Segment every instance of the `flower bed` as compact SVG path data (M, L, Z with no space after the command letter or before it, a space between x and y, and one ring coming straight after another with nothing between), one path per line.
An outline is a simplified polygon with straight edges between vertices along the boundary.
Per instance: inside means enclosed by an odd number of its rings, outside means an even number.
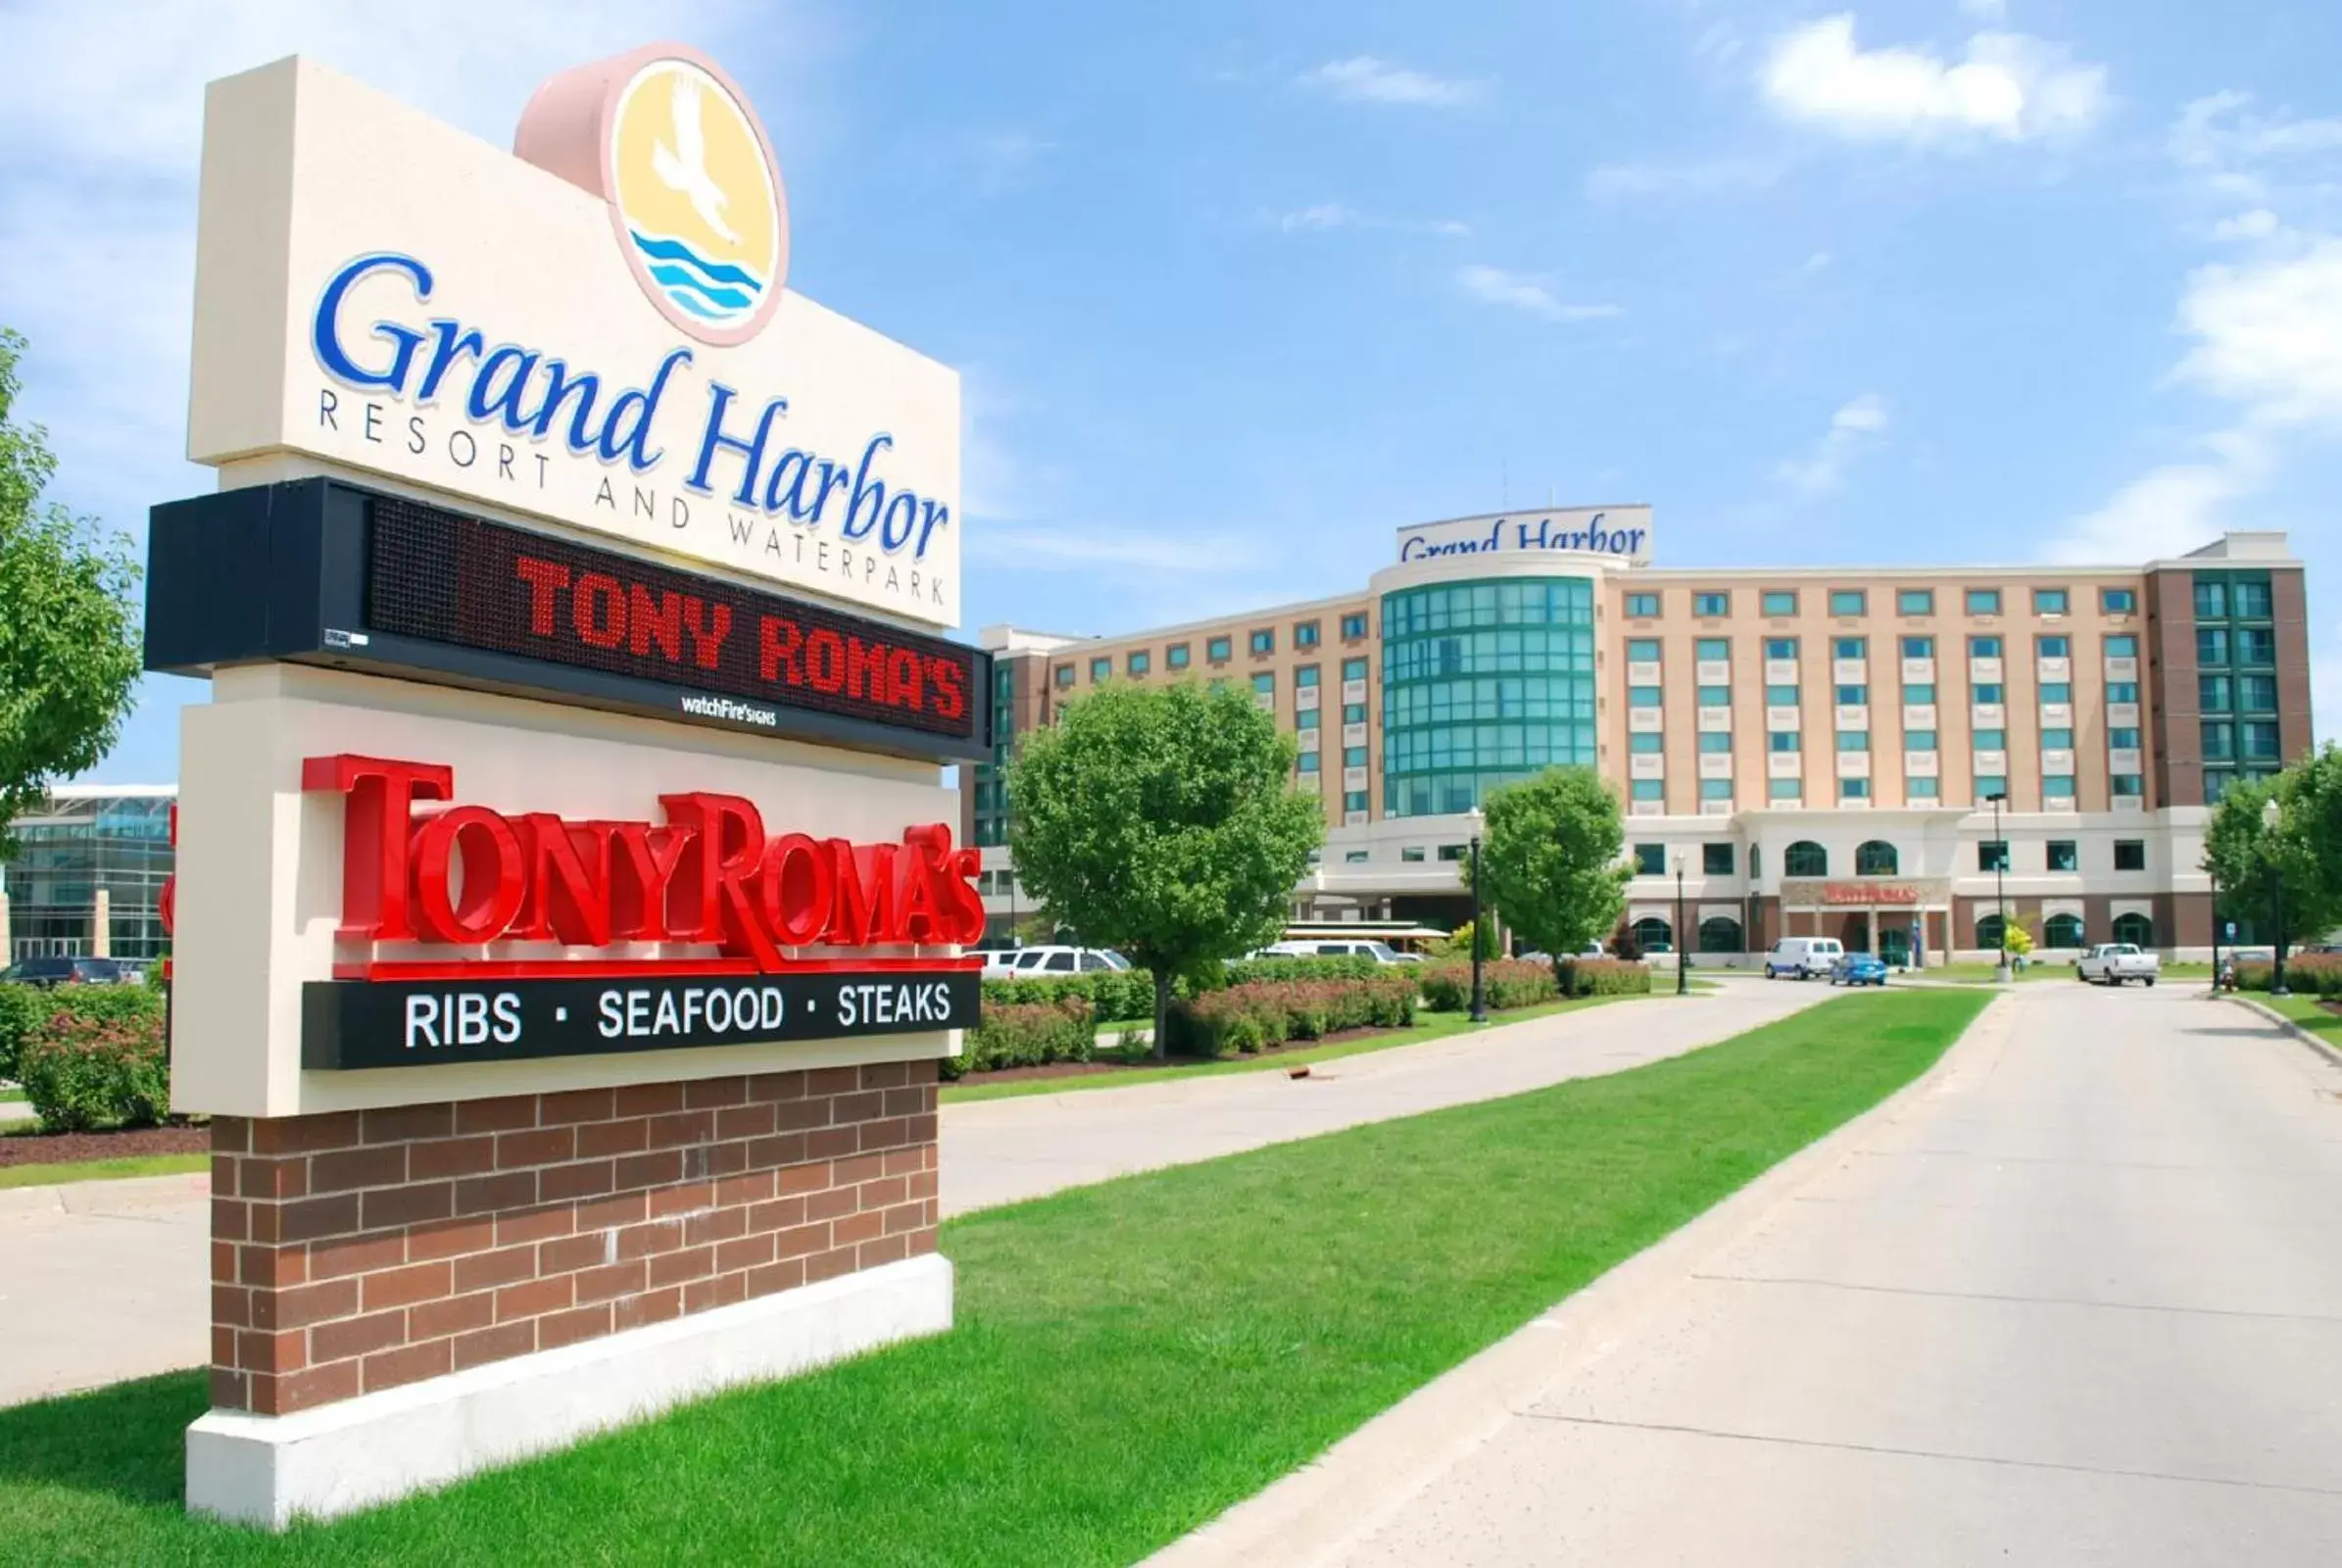
M2342 998L2342 954L2289 956L2284 966L2288 991L2304 995L2314 994L2325 998ZM2268 992L2272 988L2273 964L2268 961L2251 960L2237 963L2235 967L2237 985L2240 990Z
M1213 1057L1255 1053L1295 1040L1312 1040L1344 1030L1374 1027L1396 1028L1412 1022L1417 985L1412 972L1384 970L1350 979L1262 980L1234 985L1176 1003L1171 1012L1169 1048L1180 1054Z
M1495 959L1483 963L1483 989L1488 1007L1500 1010L1556 1001L1560 993L1554 970L1548 964L1513 959ZM1439 1011L1458 1010L1469 1006L1472 993L1472 966L1468 959L1443 961L1423 966L1421 982L1426 1007Z

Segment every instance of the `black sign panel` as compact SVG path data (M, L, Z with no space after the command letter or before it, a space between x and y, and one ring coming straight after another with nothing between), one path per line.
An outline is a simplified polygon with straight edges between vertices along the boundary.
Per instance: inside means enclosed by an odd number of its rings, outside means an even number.
M271 659L309 662L616 710L692 723L940 759L989 757L991 659L980 650L662 564L333 481L301 480L158 506L151 520L146 660L150 669L203 675L219 665Z
M978 970L848 971L748 976L651 976L580 980L561 979L309 982L304 987L303 1067L317 1071L618 1054L929 1032L977 1024L981 990Z

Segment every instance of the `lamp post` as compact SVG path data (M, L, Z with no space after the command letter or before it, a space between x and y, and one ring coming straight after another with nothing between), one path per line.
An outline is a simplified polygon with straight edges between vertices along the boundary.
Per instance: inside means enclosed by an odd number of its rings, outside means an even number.
M2217 870L2207 863L2206 868L2210 888L2211 909L2211 963L2212 979L2208 995L2217 1001L2220 993L2220 951L2221 919Z
M1470 1020L1479 1025L1488 1021L1483 970L1484 913L1481 875L1482 833L1484 817L1476 807L1468 813L1472 829L1470 845L1471 863L1472 934L1471 939L1472 988Z
M2283 900L2283 869L2276 853L2275 835L2281 819L2280 807L2272 796L2265 803L2263 818L2269 852L2272 893L2271 907L2273 931L2271 996L2280 998L2291 995L2286 985L2284 965L2286 939Z
M1676 886L1675 943L1678 970L1677 995L1687 995L1687 970L1689 959L1684 928L1684 887L1685 856L1680 849L1673 858Z
M2005 982L2009 979L2005 884L2005 873L2008 857L2006 841L2001 828L2001 810L2005 798L2005 792L1992 794L1988 798L1993 808L1994 845L1994 862L1996 889L1996 911L1999 924L1999 940L1996 957L1996 979Z

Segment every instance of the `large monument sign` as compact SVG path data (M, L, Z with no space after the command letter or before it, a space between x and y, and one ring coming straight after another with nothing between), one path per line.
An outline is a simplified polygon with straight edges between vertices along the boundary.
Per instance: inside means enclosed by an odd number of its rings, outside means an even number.
M939 761L988 755L987 658L936 634L959 621L958 396L953 372L786 289L790 230L777 159L743 91L709 59L664 44L567 73L538 90L507 154L312 63L290 59L213 84L207 99L189 444L221 490L155 509L148 634L149 666L210 677L213 700L184 715L172 1029L174 1108L214 1118L212 1409L188 1432L188 1507L268 1526L361 1507L549 1447L727 1383L780 1375L951 1321L951 1267L936 1254L936 1064L975 1020L976 855L953 844Z

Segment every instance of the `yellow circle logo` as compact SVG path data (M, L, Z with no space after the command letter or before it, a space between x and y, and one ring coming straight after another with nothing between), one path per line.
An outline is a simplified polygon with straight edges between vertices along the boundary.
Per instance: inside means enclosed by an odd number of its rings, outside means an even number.
M645 293L671 323L694 338L714 345L737 345L758 332L777 303L787 273L788 236L785 195L769 141L742 91L712 61L679 44L659 44L562 74L540 87L524 115L515 141L515 154L606 198L620 246Z

